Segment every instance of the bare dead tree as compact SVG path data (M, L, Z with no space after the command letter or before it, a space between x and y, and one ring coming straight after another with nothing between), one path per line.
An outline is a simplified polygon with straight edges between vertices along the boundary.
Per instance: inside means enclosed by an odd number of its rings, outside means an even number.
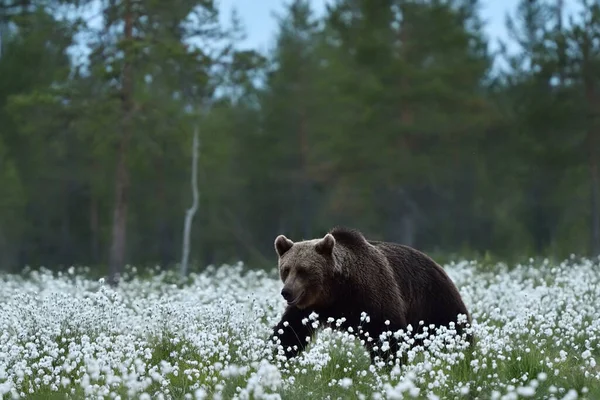
M198 208L199 202L199 192L197 180L197 175L199 151L199 134L198 125L196 125L194 129L194 133L192 149L191 183L192 193L193 196L192 205L186 212L184 224L182 258L180 269L180 273L182 278L186 277L188 270L188 263L190 248L190 240L192 221L195 214Z

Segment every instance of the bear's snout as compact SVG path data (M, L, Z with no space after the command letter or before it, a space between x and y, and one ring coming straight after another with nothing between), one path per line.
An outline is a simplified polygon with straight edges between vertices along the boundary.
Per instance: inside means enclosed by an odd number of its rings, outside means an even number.
M284 287L281 292L282 297L287 301L289 301L293 299L292 293L291 290L285 287Z
M297 305L301 301L304 294L304 290L302 290L302 286L300 286L296 280L293 284L287 283L284 287L281 292L282 297L287 301L288 305Z

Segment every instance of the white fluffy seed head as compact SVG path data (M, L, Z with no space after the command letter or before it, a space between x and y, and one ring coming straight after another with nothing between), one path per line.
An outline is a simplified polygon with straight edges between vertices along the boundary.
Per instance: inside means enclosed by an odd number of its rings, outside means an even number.
M42 391L81 393L88 397L116 397L119 392L135 398L173 398L173 382L187 382L183 399L225 398L224 388L235 379L237 398L278 398L291 391L323 393L323 388L347 391L359 398L444 398L465 395L483 398L541 397L574 398L579 394L570 388L563 369L578 364L586 387L597 387L600 376L596 363L600 337L600 323L596 315L600 305L600 267L586 260L576 263L540 266L521 265L511 269L500 266L493 272L481 272L475 263L465 262L444 266L464 297L474 320L471 328L478 340L470 358L466 358L466 343L456 335L455 327L438 328L425 322L397 331L390 330L372 338L364 329L373 323L367 312L360 315L361 326L341 331L333 329L347 321L339 316L309 314L301 323L321 331L302 355L287 361L285 353L298 347L284 348L269 338L284 309L279 298L280 282L266 272L245 270L242 264L208 268L204 273L193 275L184 287L170 285L166 272L158 272L149 279L127 279L115 290L101 282L84 278L80 270L74 268L60 277L42 269L27 280L9 276L0 282L0 395L22 397ZM390 351L393 340L398 340L397 357L387 363L381 359L371 366L363 345L369 343L382 352ZM502 368L508 363L523 368L514 380L506 379ZM453 370L470 367L472 379L458 382ZM426 328L421 346L412 347L418 330ZM543 370L532 377L526 373L531 362ZM399 366L398 358L408 358L408 365ZM354 392L367 388L369 395ZM335 377L325 383L323 376ZM477 377L486 377L485 384Z

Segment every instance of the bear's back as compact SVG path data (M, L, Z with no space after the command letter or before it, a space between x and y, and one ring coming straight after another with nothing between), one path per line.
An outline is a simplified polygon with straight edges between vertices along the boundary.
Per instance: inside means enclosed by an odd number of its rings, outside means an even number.
M458 313L469 315L456 286L441 266L428 256L419 250L398 243L368 240L368 242L384 254L388 261L393 271L403 296L408 305L407 309L408 313L407 319L415 328L420 319L424 319L427 324L445 324L455 320Z

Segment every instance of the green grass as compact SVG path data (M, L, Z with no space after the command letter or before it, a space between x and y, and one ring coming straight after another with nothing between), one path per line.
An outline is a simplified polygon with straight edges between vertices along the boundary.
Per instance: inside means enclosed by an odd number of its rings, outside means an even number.
M0 358L0 386L5 376L15 376L14 369L20 360L32 368L32 374L26 373L20 387L25 399L86 399L80 382L90 364L86 357L112 363L112 373L125 381L111 385L110 391L123 399L138 398L143 391L155 399L159 393L170 399L189 399L201 387L210 399L217 394L221 399L242 398L245 391L250 391L248 399L270 398L259 393L277 393L284 399L371 399L375 391L391 398L396 387L404 385L404 398L428 399L429 389L440 398L489 399L494 392L501 395L533 385L536 389L534 398L563 397L570 389L578 392L578 398L600 399L600 367L589 360L600 360L600 329L597 318L600 273L596 266L571 263L550 272L554 265L541 262L525 267L473 264L447 268L463 268L470 273L461 276L461 269L454 270L459 287L469 294L477 329L475 345L468 350L443 349L439 352L421 351L400 367L373 367L366 351L357 340L343 335L320 332L302 357L281 364L268 356L273 354L266 342L271 323L281 310L271 299L276 289L276 278L264 273L241 274L236 269L190 276L186 284L176 283L173 274L151 275L125 283L119 293L121 299L89 301L88 295L98 293L98 285L89 280L82 288L70 286L76 277L70 274L51 278L46 275L12 278L12 287L0 288L0 300L7 305L0 317L0 352L7 354L18 347L21 355L4 368ZM70 380L66 388L59 384L57 390L39 382L39 365L55 347L59 353L44 370L46 374L64 364L59 355L68 355L70 343L82 345L84 333L96 345L106 337L132 341L133 355L110 342L104 347L96 347L79 360L73 372L62 370L59 375ZM130 396L129 391L136 383L125 376L135 368L136 359L143 364L137 382L152 376L151 370L158 369L159 379ZM48 311L53 311L54 301L62 307L74 306L63 314L55 330L46 331ZM56 296L36 297L38 292L50 293L54 284L69 290L68 304ZM14 288L27 283L37 287L29 293L36 301L22 302ZM78 313L86 307L91 310L87 318L100 317L92 324ZM272 391L266 383L271 372L278 386ZM104 370L93 384L105 385L107 376ZM36 357L26 355L32 345L39 353ZM581 353L590 348L590 358L584 359ZM127 318L138 320L137 331ZM177 368L166 372L161 369L169 365ZM552 334L545 333L543 327L552 327ZM240 304L248 305L238 314ZM264 367L265 376L256 375ZM261 366L261 358L270 362ZM230 369L236 373L225 376Z
M529 353L520 348L508 352L503 362L498 361L495 369L487 358L467 351L464 358L453 364L441 363L446 374L448 390L443 388L435 392L442 398L451 398L456 396L455 387L468 382L471 388L470 392L461 398L488 398L498 382L507 382L516 387L527 384L531 379L536 379L541 372L547 373L547 380L539 382L538 391L547 394L550 387L574 389L581 393L584 387L588 390L586 398L600 398L600 385L597 379L586 378L585 373L586 369L573 357L554 366L561 372L554 376L554 368L549 368L544 365L544 359L558 357L560 350L549 345L542 349L533 347ZM309 366L297 366L302 371L296 374L294 383L280 392L282 398L291 400L308 398L357 399L362 398L357 394L362 394L369 398L377 378L376 374L369 372L370 362L367 354L358 342L349 346L338 343L339 347L329 349L331 360L323 369L316 371ZM186 367L193 366L195 361L205 364L214 364L219 360L205 359L198 359L195 354L193 345L184 341L173 343L173 337L165 337L152 342L152 357L147 361L149 365L159 365L161 361L167 361L174 365L180 365L180 372L177 376L172 373L164 375L172 399L184 399L193 383L199 383L209 387L213 386L211 379L219 374L201 374L190 381L182 372ZM24 396L28 399L42 399L85 398L83 391L78 388L73 395L70 389L61 388L57 393L46 388ZM245 387L250 373L227 379L221 394L225 399L232 398L240 389ZM471 364L472 360L489 364L475 373ZM158 383L152 383L145 392L152 393L165 388ZM112 390L120 394L122 399L129 398L125 387L117 387ZM392 375L388 368L387 373L379 371L378 376L383 379L393 381ZM337 383L349 377L353 380L349 388L342 387ZM424 356L420 355L407 366L418 364L424 360ZM419 383L418 387L425 387L436 379L432 378ZM209 397L214 394L214 390L208 390ZM352 353L352 358L345 355L348 351ZM74 381L78 378L74 375L69 377ZM235 354L235 348L231 348L231 354ZM428 398L420 394L419 399ZM363 377L362 371L368 371Z

